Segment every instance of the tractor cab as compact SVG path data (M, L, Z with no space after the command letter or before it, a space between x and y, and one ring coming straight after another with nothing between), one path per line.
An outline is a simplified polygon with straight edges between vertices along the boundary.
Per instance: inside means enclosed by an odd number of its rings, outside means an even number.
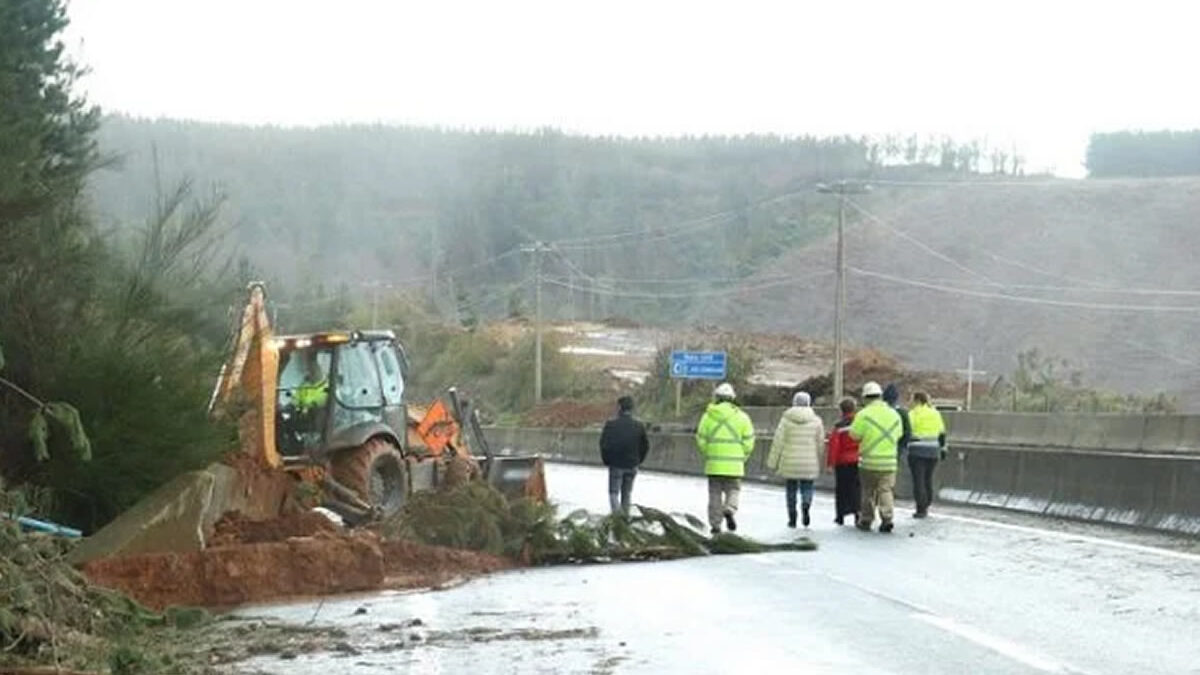
M402 447L406 426L404 396L406 365L403 349L391 331L337 331L273 338L279 358L276 410L276 441L280 454L287 458L326 455L337 450L358 446L375 435L390 438L397 448Z

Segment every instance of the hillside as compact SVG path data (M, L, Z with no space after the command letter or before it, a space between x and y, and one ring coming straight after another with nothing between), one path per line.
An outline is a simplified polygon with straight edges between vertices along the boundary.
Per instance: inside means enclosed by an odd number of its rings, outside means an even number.
M120 162L91 178L91 195L104 223L119 231L142 220L155 202L155 189L191 177L202 194L212 189L224 195L229 241L263 277L315 295L342 284L430 285L436 275L439 287L505 296L530 276L530 260L515 249L536 239L578 242L569 249L575 264L605 276L746 276L763 260L783 251L789 243L810 240L832 227L832 215L811 189L816 180L860 173L867 169L867 147L853 139L753 137L672 139L581 138L547 130L534 133L474 132L360 125L311 128L250 127L165 120L139 120L116 116L106 118L99 132L100 149ZM727 212L697 237L675 237L669 230L681 221ZM639 239L663 235L677 254L665 259ZM568 275L567 264L555 258L547 263L548 274ZM507 297L495 297L487 308L503 313ZM788 192L796 195L786 202L762 202Z
M1123 391L1176 393L1187 410L1200 408L1200 359L1194 354L1192 337L1200 326L1200 292L1173 295L1136 292L1132 289L1200 289L1200 269L1194 265L1194 253L1200 245L1200 179L1066 181L1012 184L885 188L856 201L864 210L848 209L852 220L847 232L847 265L859 271L848 274L847 339L898 354L916 367L944 370L964 367L969 353L990 376L1012 372L1017 352L1032 348L1071 360L1090 383ZM723 300L716 316L770 330L817 336L832 335L834 279L829 275L790 287L753 291ZM792 252L762 270L760 276L833 269L835 245L831 237ZM944 288L910 286L904 282L927 282ZM1018 296L1027 300L1000 299L986 294ZM900 281L861 273L888 274Z

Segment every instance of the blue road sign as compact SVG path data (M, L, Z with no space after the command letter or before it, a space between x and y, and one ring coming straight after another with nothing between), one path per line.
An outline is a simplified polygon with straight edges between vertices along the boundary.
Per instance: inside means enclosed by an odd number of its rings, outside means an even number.
M670 377L680 379L696 379L723 380L726 376L726 353L722 351L711 352L689 351L682 351L678 350L671 353L670 368Z

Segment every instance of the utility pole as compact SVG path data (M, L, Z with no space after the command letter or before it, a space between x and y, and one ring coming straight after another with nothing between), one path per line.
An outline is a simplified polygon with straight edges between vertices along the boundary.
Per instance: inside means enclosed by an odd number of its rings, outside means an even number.
M378 306L379 286L377 282L372 285L372 298L371 321L371 325L372 329L376 329L378 326Z
M534 398L535 405L541 404L543 391L542 382L543 340L542 299L542 263L541 254L550 248L540 241L536 241L533 245L522 247L521 251L533 253L534 261L535 313Z
M836 275L834 329L833 402L835 406L844 396L844 322L846 291L845 276L845 251L844 230L846 194L861 194L870 191L870 186L843 180L831 185L818 184L818 193L838 194L838 212L836 258Z
M958 369L957 372L965 374L967 378L965 408L966 412L971 410L973 398L973 384L975 375L986 375L987 371L975 370L973 366L973 355L968 354L967 370Z

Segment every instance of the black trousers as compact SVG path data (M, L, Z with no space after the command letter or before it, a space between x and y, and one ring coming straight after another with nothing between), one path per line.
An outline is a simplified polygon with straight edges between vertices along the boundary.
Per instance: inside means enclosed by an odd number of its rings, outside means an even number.
M909 454L908 462L912 478L914 500L916 504L916 510L921 513L926 512L933 501L933 476L938 460L937 458L916 457Z
M858 513L860 505L860 491L861 491L858 466L853 464L841 465L835 467L835 499L836 517L841 517Z

